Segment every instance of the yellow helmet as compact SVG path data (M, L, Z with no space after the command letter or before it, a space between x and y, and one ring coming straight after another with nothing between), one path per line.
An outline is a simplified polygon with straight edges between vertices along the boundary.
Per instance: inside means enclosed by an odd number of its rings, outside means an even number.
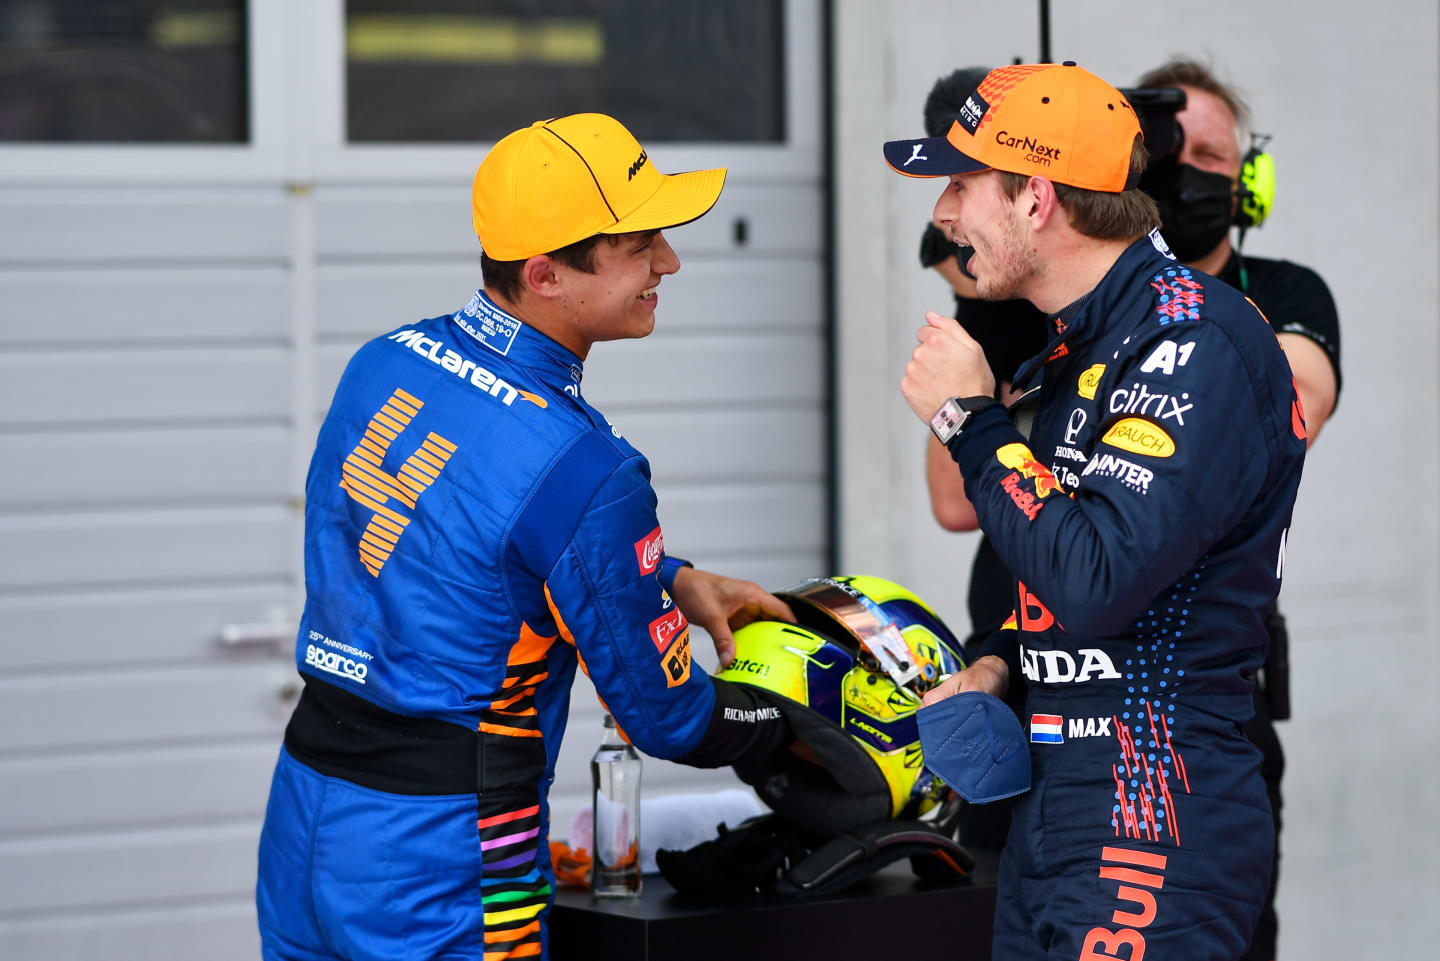
M770 693L768 699L783 711L799 739L794 751L769 760L736 763L736 771L781 816L819 833L837 833L865 823L893 818L946 817L957 802L943 783L924 767L915 717L924 691L964 667L960 643L926 603L902 586L877 577L849 576L811 579L776 593L789 603L799 623L757 621L735 632L736 658L718 677Z

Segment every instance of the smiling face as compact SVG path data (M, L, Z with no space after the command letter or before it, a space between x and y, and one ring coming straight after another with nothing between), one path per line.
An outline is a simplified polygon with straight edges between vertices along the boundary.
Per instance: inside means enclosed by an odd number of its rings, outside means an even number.
M1000 188L999 177L993 170L978 173L952 174L933 212L934 223L955 243L975 248L975 252L966 267L975 277L978 296L985 300L1023 299L1027 283L1039 270L1038 258L1027 241L1025 225L1017 210L1017 201L1006 198Z
M554 265L562 283L564 307L575 332L587 347L596 342L646 336L653 330L658 299L657 288L664 276L678 272L680 261L659 230L620 234L603 238L594 247L594 271L590 273L561 264ZM576 351L583 357L586 351Z

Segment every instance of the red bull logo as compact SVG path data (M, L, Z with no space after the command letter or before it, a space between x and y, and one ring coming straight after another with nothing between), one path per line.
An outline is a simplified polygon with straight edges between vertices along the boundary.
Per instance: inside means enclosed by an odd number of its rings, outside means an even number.
M1112 881L1118 884L1117 899L1121 904L1112 912L1111 923L1121 927L1116 930L1096 925L1086 935L1078 961L1113 961L1122 957L1138 961L1145 955L1146 941L1143 931L1153 923L1159 910L1154 892L1163 890L1167 856L1126 848L1103 846L1098 874L1101 881Z
M1026 515L1027 519L1033 521L1043 506L1042 500L1052 493L1064 493L1062 486L1051 470L1037 460L1026 446L1021 444L1006 444L996 451L996 458L1001 464L1011 469L1012 473L1002 479L1002 486L1015 504ZM1021 487L1021 479L1030 481L1029 485Z

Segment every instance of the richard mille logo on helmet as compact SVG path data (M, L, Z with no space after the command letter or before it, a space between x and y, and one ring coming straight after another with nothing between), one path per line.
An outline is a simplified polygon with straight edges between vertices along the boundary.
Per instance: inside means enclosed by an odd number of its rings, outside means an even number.
M763 721L780 720L782 716L778 707L766 707L754 709L745 709L726 707L724 711L724 720L751 724Z

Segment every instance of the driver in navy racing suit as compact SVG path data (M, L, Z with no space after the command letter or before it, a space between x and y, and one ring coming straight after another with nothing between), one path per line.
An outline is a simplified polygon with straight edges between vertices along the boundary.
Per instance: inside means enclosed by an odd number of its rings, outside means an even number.
M1239 292L1174 260L1133 184L1145 160L1133 118L1114 119L1129 107L1115 89L1073 65L1000 68L982 82L947 139L925 141L929 170L901 169L915 141L886 146L887 160L904 173L951 176L935 214L955 242L977 247L971 264L982 296L1024 296L1051 315L1056 337L1015 378L1016 388L1041 386L1028 438L988 396L994 385L978 346L953 321L930 314L901 388L914 411L928 421L950 396L967 416L947 442L984 531L1017 579L1014 620L987 642L986 655L932 693L930 702L965 689L1002 693L1008 683L1026 683L1033 787L1018 800L1001 867L993 956L1008 959L1236 959L1249 943L1268 884L1274 833L1257 751L1239 730L1252 711L1251 680L1268 644L1264 616L1280 587L1285 541L1305 450L1304 420L1285 357L1264 318ZM1086 220L1088 198L1058 190L1076 183L1132 223L1119 237ZM997 129L1074 159L1042 166L1001 142Z

